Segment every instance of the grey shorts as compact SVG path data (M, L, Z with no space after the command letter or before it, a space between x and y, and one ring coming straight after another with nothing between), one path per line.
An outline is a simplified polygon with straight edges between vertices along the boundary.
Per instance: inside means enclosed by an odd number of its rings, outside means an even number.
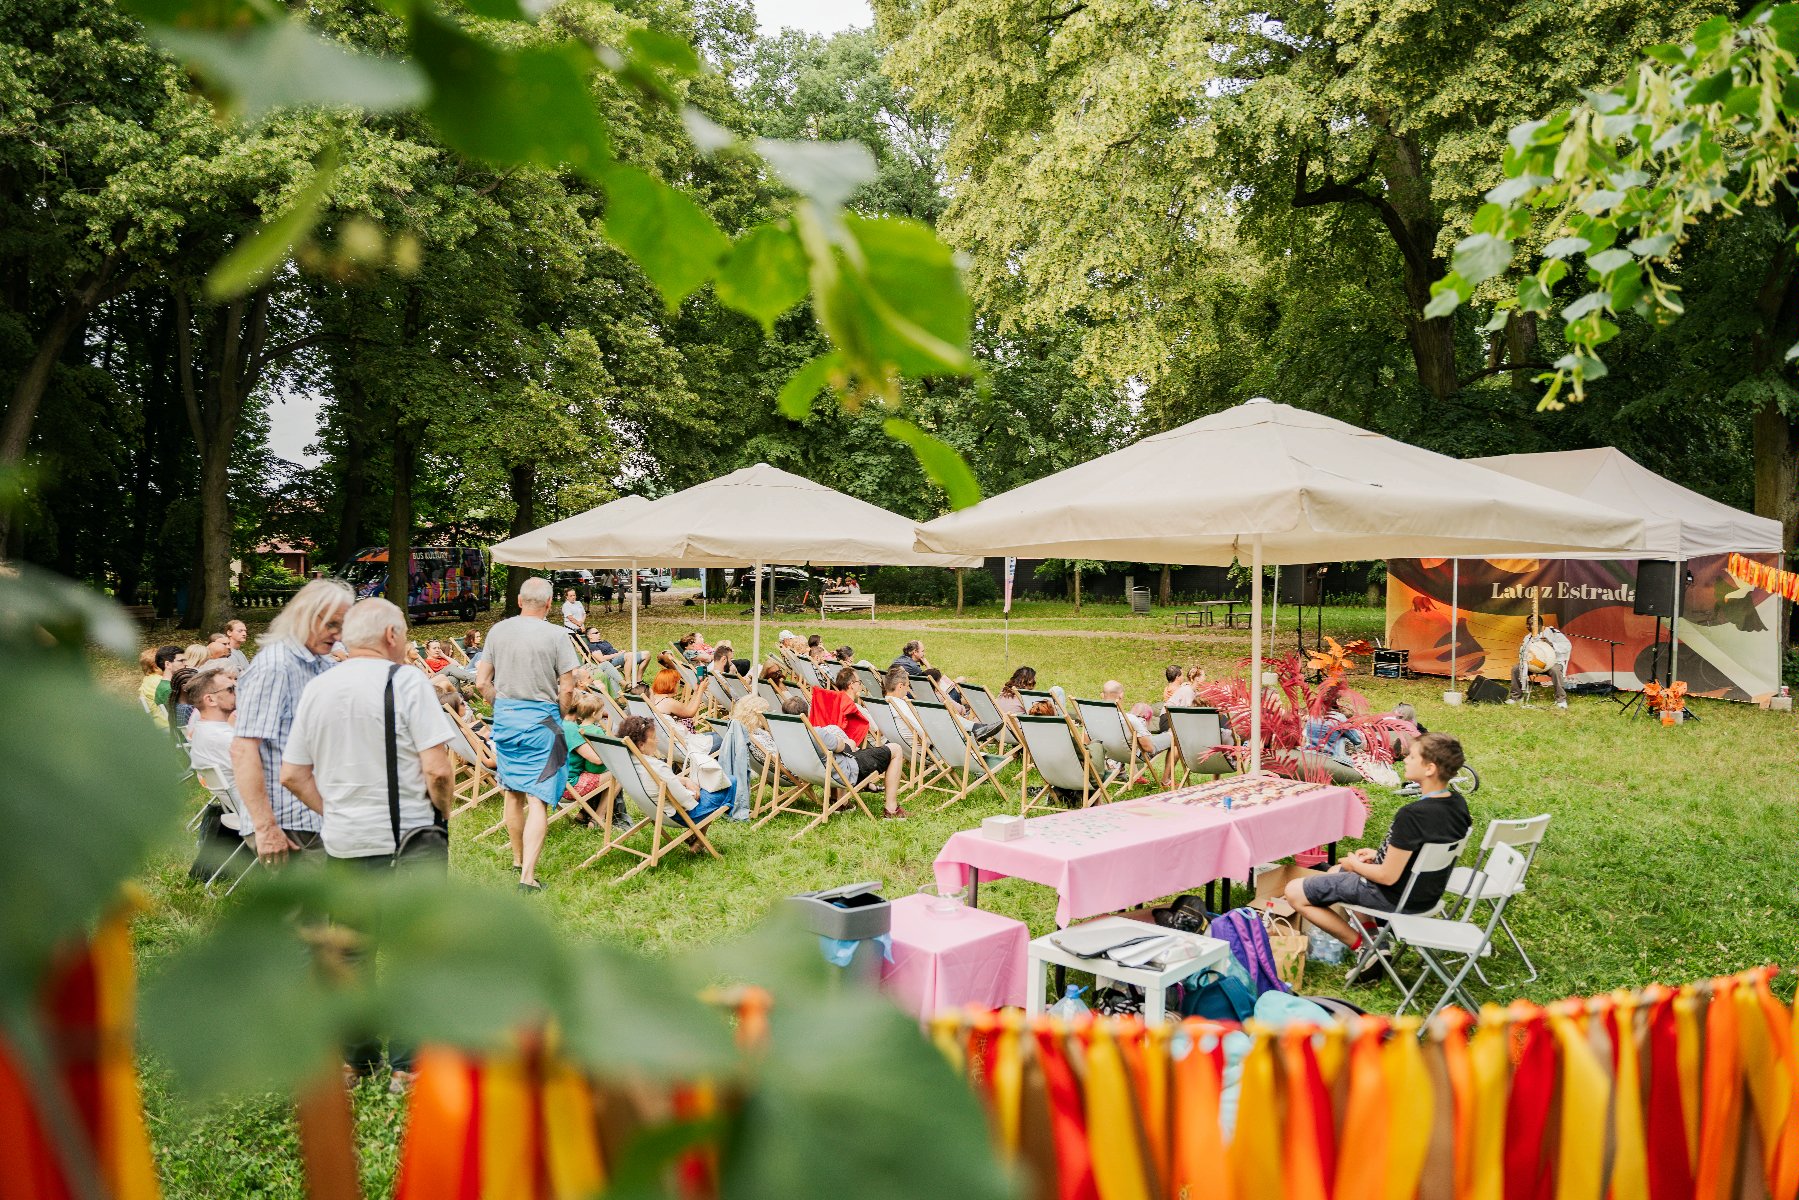
M1344 871L1336 871L1307 877L1302 882L1304 894L1310 904L1320 907L1329 907L1342 904L1383 911L1393 911L1395 906L1376 885L1361 876Z

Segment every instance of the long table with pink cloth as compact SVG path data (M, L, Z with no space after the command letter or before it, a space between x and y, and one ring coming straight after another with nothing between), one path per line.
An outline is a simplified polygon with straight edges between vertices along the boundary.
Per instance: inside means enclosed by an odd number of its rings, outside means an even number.
M1247 879L1255 866L1362 833L1368 813L1364 799L1352 788L1235 777L1217 783L1021 821L1022 836L1001 841L976 828L951 835L934 862L936 880L942 888L962 888L975 870L977 882L1014 876L1054 888L1060 896L1055 919L1060 927L1086 917L1123 910L1216 880Z

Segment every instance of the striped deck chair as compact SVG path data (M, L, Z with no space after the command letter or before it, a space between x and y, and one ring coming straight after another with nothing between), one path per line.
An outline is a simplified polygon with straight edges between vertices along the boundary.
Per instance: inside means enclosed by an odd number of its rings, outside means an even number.
M852 667L862 684L864 697L880 697L883 693L883 677L873 669L866 666L857 665Z
M597 749L610 774L616 779L635 811L631 825L618 831L603 821L604 841L600 849L575 868L581 871L614 850L643 860L620 876L622 880L659 863L671 850L683 845L694 854L703 851L715 858L721 857L706 836L705 830L725 809L718 809L696 823L670 795L666 784L652 772L634 745L609 736L589 736L588 741ZM647 826L652 831L648 850L626 845L627 840Z
M770 712L765 718L776 748L779 771L794 786L784 793L777 789L774 801L758 823L758 827L783 812L796 812L813 818L789 840L794 840L829 820L831 816L854 804L860 806L865 814L874 819L861 793L870 786L883 786L883 776L874 774L852 784L804 717ZM815 814L807 805L817 805Z
M1066 710L1054 692L1046 691L1019 689L1016 694L1023 705L1027 713L1040 702L1048 702L1058 714L1065 714Z
M979 726L999 725L999 731L990 739L1009 762L1018 752L1018 743L1014 729L1004 712L999 709L992 695L983 685L967 682L959 684L965 702Z
M1101 746L1107 759L1125 765L1126 780L1132 783L1138 780L1138 762L1153 770L1155 757L1163 759L1162 780L1165 787L1172 769L1171 748L1152 756L1146 753L1139 744L1122 705L1112 701L1075 698L1072 702L1090 739Z
M1027 715L1013 719L1024 743L1025 761L1021 791L1021 815L1028 815L1035 808L1059 809L1060 805L1046 799L1054 788L1081 794L1083 807L1112 799L1110 788L1114 781L1093 760L1079 730L1065 717ZM1033 766L1044 784L1034 795L1030 793L1028 777Z
M1004 791L994 771L1007 760L1002 755L989 755L983 752L945 704L917 700L912 705L920 734L924 772L918 786L946 792L950 797L937 808L946 808L964 798L974 787L985 781Z
M1225 744L1223 718L1216 708L1170 706L1166 709L1170 729L1174 735L1172 746L1173 761L1183 768L1181 786L1186 786L1192 774L1198 773L1215 777L1236 771L1238 767L1222 748Z

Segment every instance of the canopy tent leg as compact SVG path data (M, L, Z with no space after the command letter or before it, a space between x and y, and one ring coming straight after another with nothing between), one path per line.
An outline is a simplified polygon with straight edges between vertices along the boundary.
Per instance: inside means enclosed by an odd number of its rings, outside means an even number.
M1678 623L1680 619L1683 596L1684 564L1685 559L1677 559L1675 563L1672 605L1672 617L1670 623L1670 663L1668 679L1669 687L1678 677Z
M752 666L752 679L759 679L762 662L760 651L761 604L761 562L753 563L753 595L752 648L751 662Z
M1252 614L1250 668L1251 742L1250 772L1258 772L1261 768L1262 746L1262 661L1262 616L1263 594L1262 573L1263 537L1259 534L1254 537L1252 556Z
M640 682L640 668L638 654L638 620L639 584L637 563L634 559L631 564L631 574L629 583L631 598L631 650L629 662L630 666L629 678L632 683Z
M1452 603L1451 626L1452 657L1451 664L1451 692L1459 692L1458 664L1459 652L1459 559L1453 559L1452 564Z

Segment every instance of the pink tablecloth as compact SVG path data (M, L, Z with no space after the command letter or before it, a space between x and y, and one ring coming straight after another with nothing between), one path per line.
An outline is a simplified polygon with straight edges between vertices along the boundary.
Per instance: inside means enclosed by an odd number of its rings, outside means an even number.
M892 961L883 970L883 988L923 1021L939 1010L973 1003L988 1009L1025 1004L1029 932L1022 922L966 907L953 916L931 914L926 897L914 895L895 900L891 906Z
M1026 820L1024 836L1004 843L975 830L959 831L948 840L934 862L937 881L945 887L962 887L971 868L979 871L981 880L1016 876L1057 889L1057 924L1128 908L1220 878L1246 879L1253 867L1315 846L1362 834L1367 814L1360 799L1348 788L1328 787L1242 811L1167 803L1153 798L1120 802Z

